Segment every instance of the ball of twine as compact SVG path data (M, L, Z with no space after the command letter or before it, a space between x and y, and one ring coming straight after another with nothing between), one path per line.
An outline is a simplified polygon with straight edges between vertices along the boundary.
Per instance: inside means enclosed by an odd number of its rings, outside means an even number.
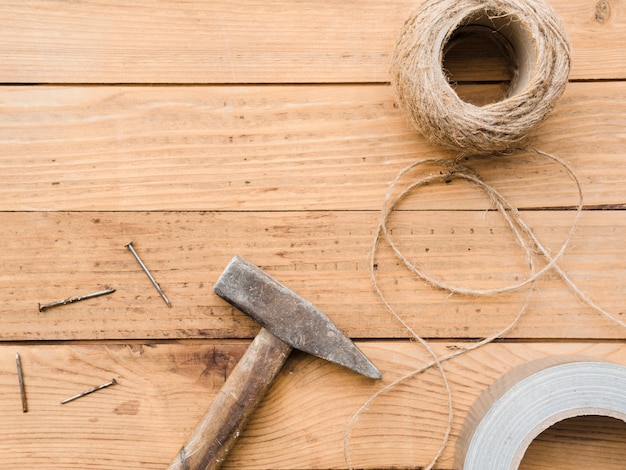
M522 145L531 130L543 120L563 91L568 79L570 64L570 49L558 19L549 5L539 0L426 0L405 22L394 51L391 67L391 81L398 101L407 114L410 122L431 141L467 154L500 153ZM443 68L443 59L447 48L455 33L479 29L491 37L508 56L514 70L507 96L502 100L482 106L477 106L462 100L451 87Z

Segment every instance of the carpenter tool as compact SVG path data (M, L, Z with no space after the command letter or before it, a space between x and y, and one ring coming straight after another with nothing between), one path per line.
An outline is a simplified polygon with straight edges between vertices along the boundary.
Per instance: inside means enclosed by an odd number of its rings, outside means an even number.
M141 259L137 253L133 246L132 240L125 245L129 250L149 279L168 307L172 307L171 303L151 273Z
M100 291L78 296L73 297L66 299L53 302L45 305L39 304L38 307L39 311L42 312L48 309L55 307L64 305L105 295L115 292L115 289L111 288L107 288Z
M73 396L69 398L65 399L60 402L61 404L65 404L77 399L85 396L108 387L117 384L117 380L113 379L112 380L101 385L91 388Z
M26 394L25 386L22 367L20 354L16 352L16 362L20 392L22 404L23 411L25 414L28 410Z
M168 470L211 470L218 469L243 428L247 419L258 405L287 358L293 347L344 366L373 379L381 379L380 372L357 347L354 343L337 328L327 316L307 301L240 256L234 256L214 286L215 293L259 322L263 327L260 331L215 398L210 408L170 466Z

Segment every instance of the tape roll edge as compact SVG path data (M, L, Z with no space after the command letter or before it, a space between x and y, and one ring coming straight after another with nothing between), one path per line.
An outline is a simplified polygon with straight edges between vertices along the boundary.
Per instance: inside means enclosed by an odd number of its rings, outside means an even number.
M562 420L579 416L594 415L610 417L626 422L626 366L598 359L581 356L552 356L523 364L506 373L480 394L468 412L459 436L454 461L454 468L469 470L507 469L514 470L518 468L529 445L543 431ZM534 399L533 394L541 394L544 410L527 400ZM553 397L547 392L553 389Z

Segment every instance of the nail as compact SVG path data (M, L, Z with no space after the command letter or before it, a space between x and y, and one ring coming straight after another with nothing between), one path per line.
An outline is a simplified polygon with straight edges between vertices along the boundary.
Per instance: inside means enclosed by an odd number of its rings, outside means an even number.
M107 288L107 289L100 291L84 295L73 297L63 300L57 301L44 305L38 304L39 311L42 312L50 308L54 307L68 304L108 294L115 292L115 289Z
M133 255L156 289L167 305L167 306L171 308L171 304L169 300L164 293L161 288L140 258L132 245L132 240L125 245L130 251Z
M92 393L107 387L117 384L116 380L112 378L112 380L108 382L93 388L89 389L71 397L64 400L59 403L64 404L65 404L72 401Z
M16 353L16 361L19 383L20 391L23 411L25 414L28 410L25 387L21 362L21 359L19 353Z

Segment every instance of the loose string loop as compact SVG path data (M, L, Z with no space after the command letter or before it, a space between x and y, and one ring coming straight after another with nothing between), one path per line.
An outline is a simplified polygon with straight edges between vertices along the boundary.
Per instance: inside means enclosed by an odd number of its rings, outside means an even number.
M625 329L626 323L598 305L578 287L558 264L576 230L584 205L582 185L572 167L559 157L536 149L525 149L562 166L575 185L578 198L574 218L567 235L554 255L542 244L522 218L518 210L495 188L487 183L473 170L462 163L467 157L463 156L453 161L438 159L431 159L415 162L402 169L389 186L385 196L379 224L375 234L370 254L369 267L372 284L384 307L425 350L431 359L424 365L402 376L375 392L350 418L344 436L344 457L348 468L352 469L350 442L352 432L362 414L370 408L374 401L382 395L391 391L402 383L431 369L436 369L441 379L446 395L448 415L446 428L441 439L441 445L425 469L429 470L433 468L447 447L454 419L453 396L443 363L471 352L504 336L515 328L528 308L536 282L549 271L554 271L577 296L582 302ZM521 282L494 289L478 289L454 285L442 281L428 274L407 258L396 244L389 228L389 219L400 203L420 188L428 184L449 182L453 179L465 180L480 189L505 221L523 252L529 271L528 276ZM378 281L377 255L381 242L386 243L405 267L419 279L432 286L450 293L468 296L491 296L528 288L521 306L508 325L467 347L439 356L425 339L420 336L395 310L386 297ZM425 176L414 181L401 190L398 195L393 196L402 179L417 167L435 164L443 168L440 173ZM536 256L543 259L545 264L538 270Z

